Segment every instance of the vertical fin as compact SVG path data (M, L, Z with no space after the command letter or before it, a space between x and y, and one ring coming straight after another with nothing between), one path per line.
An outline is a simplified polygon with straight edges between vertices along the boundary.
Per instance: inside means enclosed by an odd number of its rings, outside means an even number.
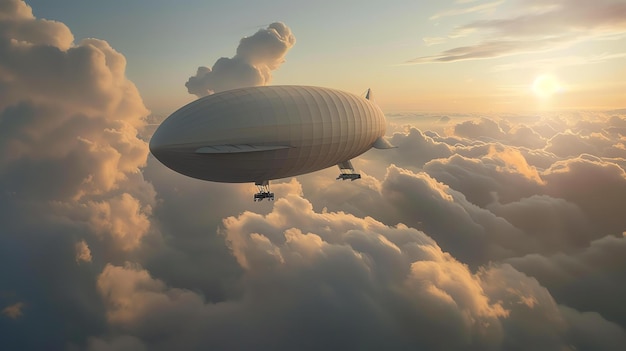
M397 147L391 144L385 137L381 136L382 137L377 138L373 144L372 147L376 148L377 149L386 149L397 148Z

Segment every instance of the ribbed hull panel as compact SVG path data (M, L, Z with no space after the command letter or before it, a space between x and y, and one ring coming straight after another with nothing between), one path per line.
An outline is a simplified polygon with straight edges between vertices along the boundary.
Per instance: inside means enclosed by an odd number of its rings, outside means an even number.
M195 101L178 110L165 120L155 133L150 143L151 151L163 164L180 173L196 178L220 182L252 182L282 178L316 171L356 157L371 148L376 139L385 133L385 118L380 109L368 100L345 92L326 88L302 86L264 86L238 89L211 95ZM210 154L195 153L198 148L215 145L289 146L288 149L236 153Z

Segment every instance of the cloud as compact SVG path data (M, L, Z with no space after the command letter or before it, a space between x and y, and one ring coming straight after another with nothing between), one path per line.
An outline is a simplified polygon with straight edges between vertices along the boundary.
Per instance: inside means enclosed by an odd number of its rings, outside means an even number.
M522 154L517 150L512 148L494 145L490 149L487 154L475 157L466 157L454 155L446 159L432 160L423 167L431 176L459 191L471 202L479 206L485 206L497 199L507 202L540 193L542 181L536 168L528 164Z
M7 34L11 38L26 45L29 43L39 45L50 45L66 51L70 47L74 39L69 29L62 23L55 21L41 19L36 22L32 21L34 17L30 6L21 3L16 1L3 1L1 10L0 19L2 22L2 31Z
M14 319L20 318L23 314L22 310L24 307L24 303L20 302L18 302L13 304L6 307L2 310L2 314L9 318Z
M277 69L285 60L285 56L296 40L289 27L280 22L275 22L251 36L242 38L237 49L236 55L231 58L222 57L216 61L212 68L204 67L199 67L195 76L190 77L187 83L185 84L190 94L194 94L200 97L223 91L241 87L268 85L272 77L271 72Z
M158 250L170 252L145 266L134 263L109 263L97 277L98 290L104 301L108 325L117 331L116 336L101 336L91 342L114 343L117 336L146 349L168 349L180 344L193 347L278 349L338 347L353 348L361 346L440 349L589 348L618 349L625 339L622 321L594 304L593 313L585 306L595 300L593 292L577 292L580 301L568 300L512 259L534 255L549 257L560 254L577 262L577 253L608 234L601 220L591 221L589 209L556 189L556 172L577 159L563 159L547 151L516 146L517 131L523 128L538 144L567 127L582 136L583 130L598 130L598 126L577 122L538 120L538 125L477 121L469 134L444 136L410 127L392 137L406 146L393 150L390 160L372 151L358 160L365 169L376 169L392 160L405 166L390 166L385 177L365 174L359 183L334 182L335 170L327 170L275 185L283 192L275 203L257 204L265 207L249 207L251 188L193 181L149 165L147 170L161 197L156 209L162 231L172 237ZM220 238L229 244L231 256L206 239L216 224L220 226ZM456 182L438 179L435 165L458 165L446 169ZM616 172L607 160L594 159L596 172ZM539 168L525 160L531 154L548 166ZM487 186L480 189L471 185L480 178ZM161 335L160 344L152 342L151 335ZM588 271L592 277L602 273L599 269ZM446 334L447 341L432 336ZM467 195L485 202L470 201ZM618 216L609 212L607 220ZM615 142L619 135L608 135Z
M523 239L523 233L509 223L499 218L468 201L462 193L454 190L423 172L414 173L391 166L382 185L381 196L395 208L398 214L397 220L413 227L420 228L429 234L446 250L463 262L475 267L488 262L512 255L515 250L522 250L525 246Z
M125 59L104 41L93 39L83 40L77 45L55 46L56 41L27 41L29 37L19 38L11 29L12 22L18 21L29 28L28 34L37 38L38 33L48 32L49 21L34 19L28 6L22 2L12 0L7 7L17 13L17 20L5 19L1 24L9 23L0 34L0 40L3 44L0 48L0 81L11 88L9 96L0 103L0 164L2 185L11 191L14 199L19 202L49 201L48 210L62 215L66 211L94 211L93 216L99 216L96 202L106 207L114 197L122 198L117 205L130 202L149 201L152 196L149 184L144 182L138 170L145 165L148 150L146 143L137 137L138 130L145 122L146 109L134 85L124 75ZM61 23L53 22L57 26L65 28Z
M438 139L436 134L431 136L427 135L415 127L408 127L402 132L394 133L389 141L398 148L386 150L384 153L378 153L382 161L383 157L387 162L407 167L421 167L427 162L434 159L450 157L454 152L453 147Z
M622 326L626 325L626 310L620 302L626 289L623 278L626 272L624 259L626 251L626 237L619 237L607 236L592 242L589 246L577 252L571 254L557 253L550 255L532 254L507 260L512 265L521 271L533 276L551 291L556 298L569 306L586 311L594 311L605 318Z
M507 337L502 344L502 349L560 349L566 347L614 350L618 350L626 340L626 334L623 328L614 323L608 321L597 313L581 312L566 306L557 304L549 290L539 284L537 280L529 277L507 265L503 265L496 269L491 269L484 272L481 276L484 282L485 290L493 299L503 301L503 307L509 309L509 318L503 320L503 328L507 333ZM537 334L540 330L541 338L536 338ZM566 339L567 347L562 341Z
M565 159L543 149L530 149L515 144L526 144L544 148L547 141L534 130L547 123L556 125L554 121L538 120L531 126L515 122L513 118L507 123L490 121L459 122L448 131L468 136L442 137L432 132L424 133L412 128L393 136L394 143L403 146L384 153L371 152L360 157L366 161L357 166L371 175L384 162L392 162L398 166L387 169L387 175L364 176L365 182L352 186L319 180L311 186L303 177L304 193L314 203L333 211L346 211L362 216L369 215L389 225L400 222L425 231L444 249L463 262L473 267L508 257L533 253L573 252L606 235L621 233L625 227L615 209L621 208L622 171L613 159L595 159L589 157ZM596 144L608 146L619 141L620 136L607 134L608 143L604 137L592 139ZM579 120L568 126L573 130L594 129L602 130L606 127L592 125L582 128L585 120ZM557 170L570 163L582 168L576 172L569 168L561 174ZM520 142L519 130L524 130L533 142ZM586 190L575 189L574 183L585 184ZM619 124L621 119L612 119L614 124ZM585 178L603 179L596 182ZM598 115L593 120L603 120ZM568 180L559 176L573 178Z
M446 50L434 55L419 57L407 62L416 63L451 62L465 60L486 59L525 53L549 51L570 46L577 42L600 39L617 35L623 35L626 31L626 4L609 0L591 3L581 0L570 1L560 0L543 1L529 0L521 0L513 16L506 18L477 21L455 28L451 36L464 36L469 33L482 34L483 39L474 44ZM446 13L455 14L464 13L464 10L451 10ZM472 8L490 5L484 4Z
M447 62L451 62L467 60L486 59L508 56L516 54L538 52L563 48L576 38L569 35L564 35L554 38L552 37L521 40L486 40L471 46L458 47L444 51L440 54L420 57L411 60L406 63L422 63ZM463 32L469 31L469 28L465 28Z
M398 116L391 139L398 149L371 151L353 161L363 178L355 182L336 182L336 168L271 183L278 201L253 203L254 185L203 182L174 173L147 154L150 128L144 128L147 111L134 84L125 75L125 58L104 41L93 39L76 41L62 23L37 19L23 1L4 1L0 7L0 90L0 168L0 307L0 344L9 349L130 350L211 349L420 349L439 350L574 349L621 349L625 343L626 311L620 307L624 289L624 202L626 198L625 111L564 113L558 116L485 116L481 120L465 116ZM237 56L261 78L260 66L270 72L281 64L287 46L273 35L284 30L277 27L243 41L235 57L224 61L228 66Z
M83 262L87 263L92 261L92 257L91 252L88 245L85 241L86 240L81 240L75 244L76 254L76 262Z
M301 349L373 347L445 349L502 349L532 347L545 349L587 345L615 348L625 339L623 329L597 315L583 314L576 310L558 305L547 290L535 280L507 265L488 266L473 274L467 267L442 250L424 233L403 225L390 227L370 218L360 218L341 212L314 212L310 202L296 195L289 195L278 200L270 213L264 215L248 212L225 219L222 230L244 272L241 281L243 294L218 303L206 302L197 292L168 286L141 267L128 263L122 266L107 265L98 278L98 288L105 301L109 323L122 333L143 340L147 349L167 349L175 345L183 349L194 349L200 346L215 348ZM592 322L602 333L602 337L590 332L573 333ZM159 335L158 342L149 336Z
M463 338L447 341L448 346L489 343L484 333L497 333L497 328L487 327L478 321L495 321L506 312L482 295L482 288L466 267L439 250L431 239L419 232L406 226L388 227L371 219L363 219L341 213L315 213L307 201L294 194L276 201L273 211L264 216L249 212L224 220L223 232L245 274L242 280L246 290L242 297L214 304L207 304L194 292L167 287L161 282L151 278L145 270L135 266L107 266L98 279L100 290L107 302L109 321L127 332L143 336L155 333L165 333L163 347L178 344L193 348L199 343L215 347L236 348L254 345L256 349L277 348L309 348L368 345L438 345L438 340L428 330L465 331L479 340L471 341ZM427 315L441 321L430 326L425 320L404 330L396 330L395 325L424 318L424 308L430 309ZM246 331L247 338L232 338L243 325ZM337 335L336 328L343 324L343 332ZM402 312L406 306L411 306L408 315ZM430 276L440 278L435 280L423 279ZM187 327L194 323L196 332ZM221 330L207 334L204 330ZM180 344L181 337L188 342Z
M458 15L471 13L476 12L488 12L493 10L504 2L503 0L486 3L464 8L456 8L437 13L428 19L433 20L439 19L443 17L454 16Z
M90 213L90 217L88 222L92 230L98 235L107 235L111 236L117 247L123 250L131 250L135 249L140 245L142 237L147 233L150 227L150 223L148 217L150 210L142 207L141 202L127 193L126 193L103 202L88 202L86 206Z
M434 178L437 174L427 168L417 173L391 165L381 181L366 175L363 179L367 182L348 186L340 184L317 185L318 192L308 189L309 185L304 187L308 198L319 206L334 211L345 211L362 216L368 214L389 225L400 223L422 230L435 240L445 251L449 252L457 259L473 268L509 257L514 257L535 252L546 253L577 249L586 245L598 235L589 233L590 225L584 218L583 213L576 205L564 200L547 196L531 195L528 199L519 193L505 202L500 197L507 198L505 191L518 191L517 187L496 186L476 191L476 195L488 199L482 207L464 196L466 189L463 184L463 193ZM487 180L490 176L499 177L504 185L521 176L517 172L504 173L497 175L479 176ZM526 190L530 194L543 188L535 183ZM462 175L457 185L469 180L472 175ZM473 188L470 182L466 188Z
M616 142L606 135L602 133L593 133L587 136L583 135L565 132L567 133L559 133L550 139L547 143L545 150L554 154L562 158L572 157L577 157L584 154L609 157L626 157L626 150L623 149L621 142Z
M593 236L599 237L605 235L621 235L626 227L626 219L621 216L621 208L626 205L626 172L615 163L603 161L596 157L587 155L583 155L577 158L556 163L541 176L546 180L547 192L553 196L565 199L576 204L583 210L597 232Z
M149 234L150 224L148 218L155 196L154 189L143 177L141 169L146 163L149 148L137 135L148 113L135 86L125 75L126 59L103 40L85 39L76 43L69 29L62 23L35 18L30 7L22 1L2 1L0 8L0 173L0 246L1 266L0 299L7 294L24 305L13 305L7 312L17 317L25 305L29 307L17 323L2 321L0 341L4 347L12 349L61 349L72 343L83 343L89 333L102 333L105 329L103 310L94 282L103 262L129 259L138 253L140 244Z
M443 43L447 41L447 38L445 37L425 37L421 39L423 41L425 45L429 46Z
M493 140L499 140L504 137L504 133L495 121L484 118L477 122L472 120L468 121L455 125L454 130L454 134L463 137L471 139L478 139L482 137L487 137Z

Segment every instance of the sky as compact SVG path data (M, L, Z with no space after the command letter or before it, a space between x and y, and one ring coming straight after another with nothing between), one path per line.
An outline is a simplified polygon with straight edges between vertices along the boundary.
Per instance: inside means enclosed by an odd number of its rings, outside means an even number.
M194 350L203 349L307 350L332 349L509 350L623 350L626 343L626 147L626 109L623 104L626 1L531 1L386 2L384 8L359 3L227 2L121 2L38 1L0 0L0 350ZM360 94L370 86L387 119L387 138L397 149L368 151L352 161L363 178L353 182L336 181L337 167L271 183L277 201L253 202L253 184L222 184L191 179L166 168L149 153L148 142L157 125L172 111L195 98L238 86L271 84L321 85Z
M358 94L371 87L376 93L384 111L479 112L497 112L623 108L626 88L625 15L622 0L604 0L599 5L585 0L536 1L528 0L460 1L417 1L393 0L374 5L355 0L303 2L283 1L147 1L108 1L96 4L73 0L29 1L35 16L63 22L71 29L76 42L91 37L105 40L127 58L127 75L138 87L146 104L153 112L166 115L192 99L183 85L199 66L210 66L221 57L232 57L240 39L278 20L289 26L298 42L285 57L286 63L272 76L272 84L316 85L337 88Z

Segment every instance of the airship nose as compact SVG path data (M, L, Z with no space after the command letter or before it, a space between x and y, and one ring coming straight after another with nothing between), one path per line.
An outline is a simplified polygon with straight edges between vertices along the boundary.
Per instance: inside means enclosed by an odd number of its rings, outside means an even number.
M155 132L151 138L149 143L149 147L150 151L157 159L161 159L161 157L166 148L167 148L168 142L166 133L164 133L163 128L159 127Z

